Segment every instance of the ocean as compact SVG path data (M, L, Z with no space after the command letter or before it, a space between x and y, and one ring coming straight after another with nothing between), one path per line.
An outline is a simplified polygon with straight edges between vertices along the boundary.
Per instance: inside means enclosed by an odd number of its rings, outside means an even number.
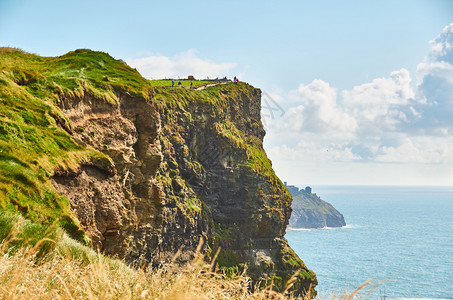
M328 298L332 291L338 295L347 290L352 291L367 280L374 281L361 291L366 294L375 283L385 280L375 288L368 298L373 299L412 298L453 299L453 187L410 187L312 186L314 192L324 200L330 203L344 215L347 226L342 228L305 230L288 230L285 236L291 246L309 268L317 274L319 284L316 289L323 300Z

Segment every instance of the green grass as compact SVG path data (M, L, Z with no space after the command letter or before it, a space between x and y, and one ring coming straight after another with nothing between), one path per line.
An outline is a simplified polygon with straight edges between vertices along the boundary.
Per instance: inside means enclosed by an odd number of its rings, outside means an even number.
M6 67L3 73L7 73L18 85L26 87L28 92L40 98L47 97L54 98L58 94L77 94L86 91L104 99L116 100L115 90L120 89L148 98L152 86L136 70L129 67L124 61L116 60L106 53L83 49L73 51L58 57L42 57L19 51L15 51L8 48L0 48L0 64Z
M190 87L190 83L192 82L194 87L198 87L202 85L207 84L217 83L219 81L209 80L193 80L183 79L179 80L175 79L175 82L174 86L178 88L178 82L181 82L182 87ZM150 85L154 87L171 87L172 85L172 80L170 79L165 79L161 80L149 80Z
M31 220L38 223L49 224L56 222L74 236L81 238L83 234L67 200L57 194L49 180L57 169L74 169L83 163L90 163L107 167L111 164L110 159L103 154L91 149L86 149L77 144L59 124L69 130L72 126L57 105L62 97L82 96L88 92L102 101L117 102L116 90L123 90L148 98L152 86L136 71L127 66L124 62L114 59L107 54L88 50L77 50L56 58L42 57L11 48L0 48L0 203L0 209L14 212L18 211Z
M154 99L156 100L157 104L161 106L171 104L170 108L174 108L177 107L184 110L188 110L187 104L211 103L222 109L227 105L229 101L236 101L240 100L243 93L247 93L256 89L243 83L235 84L230 82L229 83L213 85L202 90L198 90L185 88L171 88L159 86L154 86ZM189 81L188 85L190 85Z
M38 247L38 257L41 257L54 249L55 244L47 239L55 240L61 239L62 233L63 232L56 227L50 227L35 223L33 223L17 214L6 212L0 212L0 241L4 242L1 252L13 253L24 247Z
M194 198L191 198L187 199L186 205L188 210L196 212L200 212L201 211L200 204L199 205L200 200L196 198L192 197Z
M262 141L258 138L254 136L247 136L241 131L237 129L235 125L231 122L225 120L223 123L216 123L216 129L219 134L227 138L236 148L245 150L248 158L248 160L244 166L251 168L254 172L263 176L267 178L272 178L276 177L275 173L272 167L271 162L268 158L263 148Z

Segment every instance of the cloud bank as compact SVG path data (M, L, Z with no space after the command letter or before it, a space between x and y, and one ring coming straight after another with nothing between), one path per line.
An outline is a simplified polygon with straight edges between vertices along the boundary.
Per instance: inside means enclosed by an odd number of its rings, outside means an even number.
M225 76L228 71L236 67L236 63L227 62L223 63L216 63L210 60L199 58L196 54L196 50L192 49L180 53L172 57L157 55L153 55L135 59L128 58L126 61L129 65L137 69L144 77L150 79L179 78L185 78L189 75L193 75L197 78L213 78Z
M269 151L273 159L292 159L300 161L313 161L391 163L453 164L453 23L444 28L440 36L431 42L431 50L425 61L418 65L416 76L417 83L414 89L411 84L411 74L405 68L391 72L388 77L378 78L348 90L339 91L328 83L317 79L306 85L302 84L296 90L289 93L287 97L292 100L293 106L287 110L283 118L268 122L268 140L278 141L275 145L269 145Z

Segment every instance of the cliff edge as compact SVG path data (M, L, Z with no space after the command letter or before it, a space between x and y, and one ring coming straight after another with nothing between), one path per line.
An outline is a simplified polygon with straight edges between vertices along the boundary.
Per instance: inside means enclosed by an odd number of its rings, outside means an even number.
M316 278L289 246L284 236L291 212L291 196L275 174L262 146L264 131L260 119L261 91L244 83L219 85L200 90L154 87L135 70L105 53L82 49L55 58L38 56L3 47L0 52L1 73L0 78L1 123L0 128L0 195L2 210L18 211L34 222L49 224L56 222L75 238L87 241L95 248L139 266L147 263L157 267L172 258L178 249L182 249L180 261L192 258L200 239L204 241L202 251L212 258L219 248L216 268L227 273L245 268L253 281L265 283L273 282L282 291L292 275L296 273L296 280L290 290L296 294L314 293Z

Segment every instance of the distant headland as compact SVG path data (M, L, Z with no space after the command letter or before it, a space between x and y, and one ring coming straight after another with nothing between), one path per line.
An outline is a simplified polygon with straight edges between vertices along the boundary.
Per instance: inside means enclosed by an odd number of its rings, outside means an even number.
M288 227L293 228L305 228L309 229L329 227L341 227L346 225L343 215L329 203L321 199L316 193L312 193L312 189L308 186L304 189L299 189L297 186L289 185L284 181L285 186L293 197L292 208L293 210L289 222Z

